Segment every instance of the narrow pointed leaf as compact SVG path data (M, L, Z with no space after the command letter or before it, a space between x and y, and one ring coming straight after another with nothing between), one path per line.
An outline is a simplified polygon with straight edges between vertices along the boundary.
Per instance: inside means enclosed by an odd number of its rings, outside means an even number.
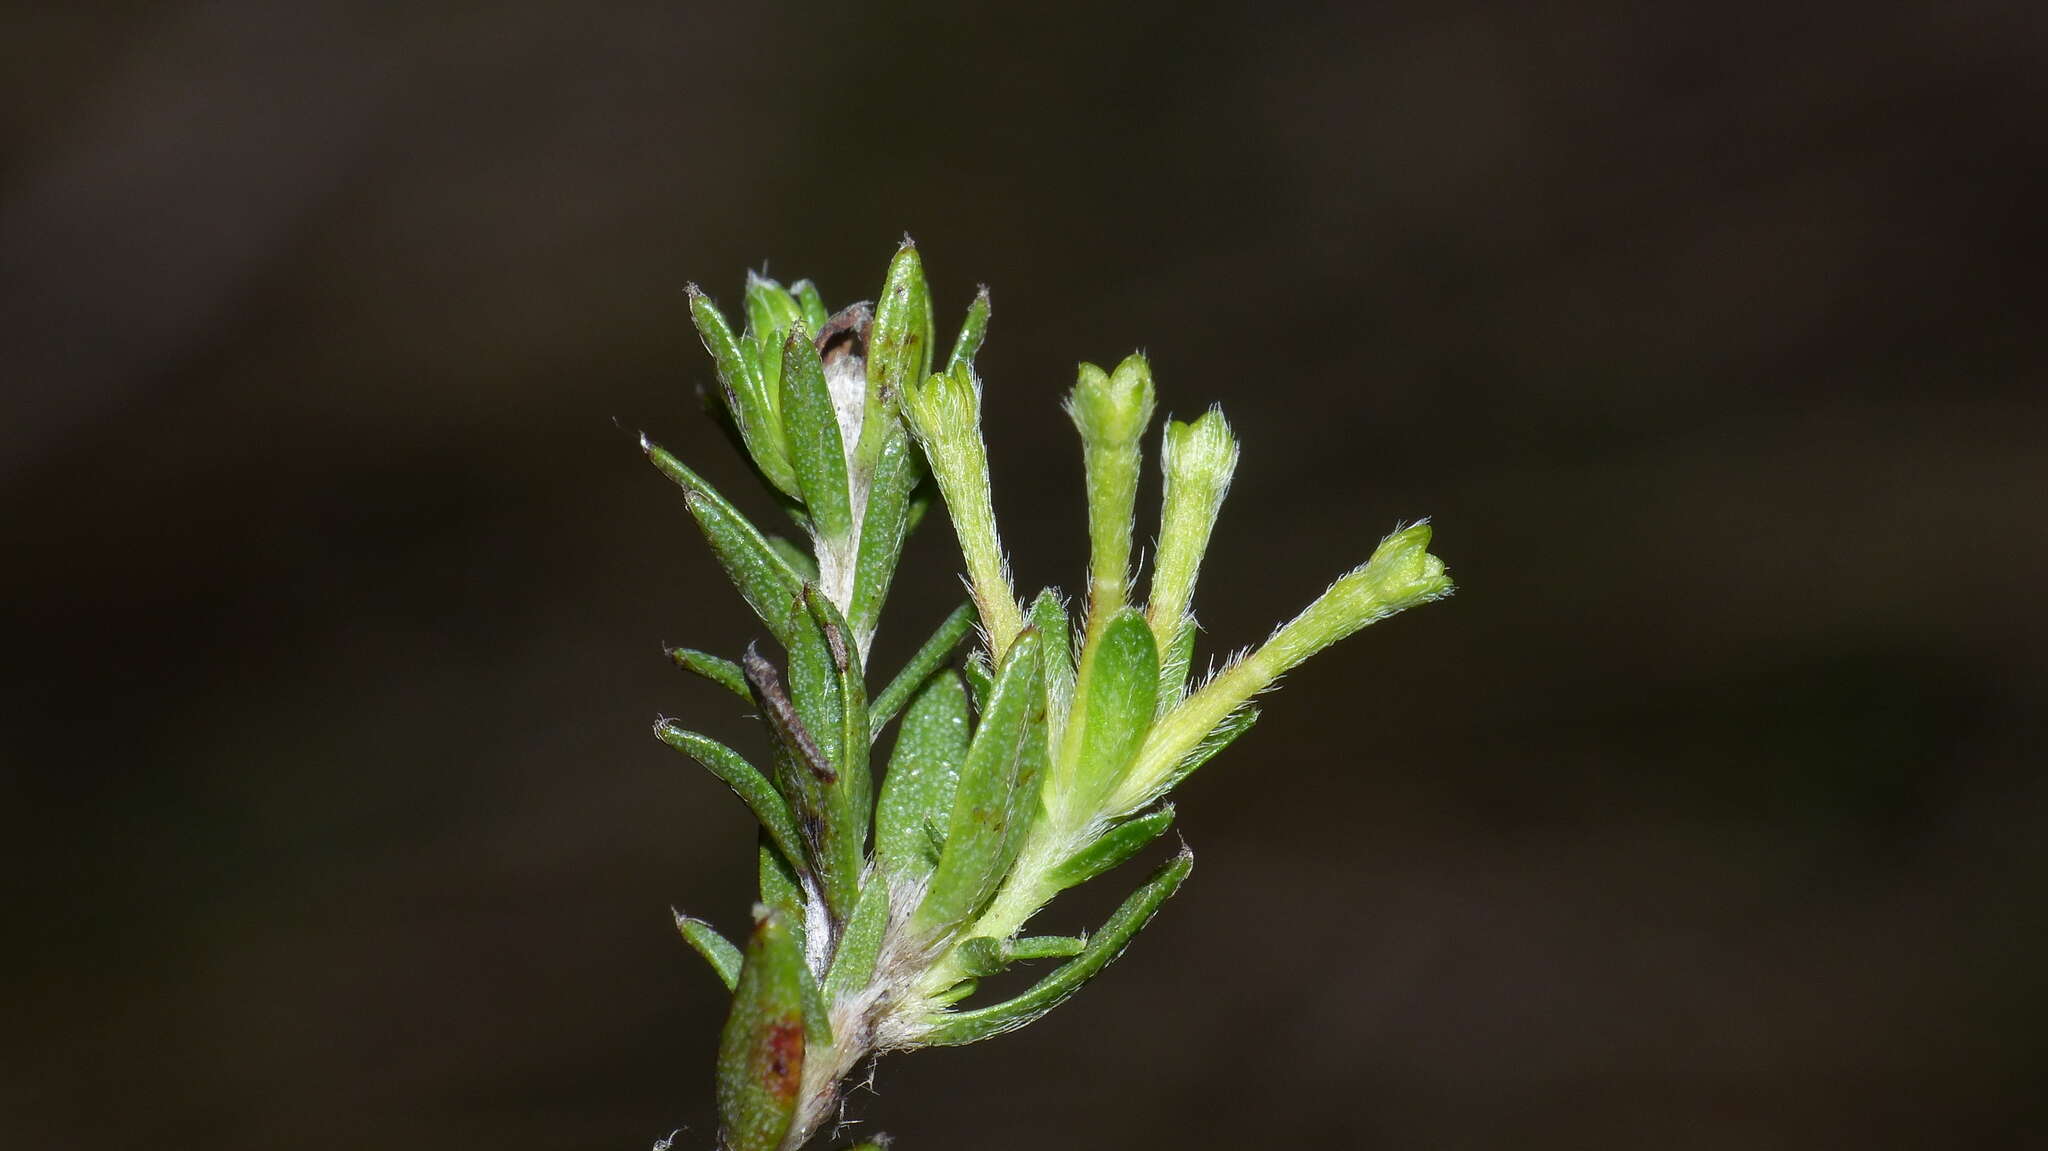
M743 423L758 413L773 413L771 394L761 384L756 370L758 366L717 305L693 283L685 288L693 323L707 352L712 356L716 373L728 396L738 398L734 406L735 416Z
M956 608L911 658L897 675L872 701L870 720L870 737L878 736L881 730L946 662L960 642L972 631L976 618L971 601Z
M805 323L813 331L820 331L828 321L829 313L817 288L812 281L805 279L794 282L790 287L791 292L798 302Z
M821 805L814 786L833 782L837 778L829 759L809 728L798 715L774 668L754 647L750 646L744 657L743 666L752 691L763 708L763 719L778 746L788 751L791 765L804 769L795 780L781 781L779 786L799 817L816 816Z
M1047 755L1043 669L1037 632L1026 630L1011 646L963 765L947 831L947 840L926 897L915 916L915 928L920 935L942 936L979 911L1003 879L1040 807L1039 788Z
M1048 803L1057 802L1072 826L1092 818L1135 757L1154 719L1159 681L1158 648L1152 632L1141 611L1126 607L1115 613L1082 656L1073 704L1063 737L1061 768L1068 778L1055 780L1056 799L1049 794Z
M1064 604L1056 590L1048 588L1042 591L1033 603L1030 614L1033 625L1040 633L1048 697L1051 704L1052 730L1060 730L1072 701L1075 685L1075 671L1070 624Z
M888 923L890 904L888 882L877 875L867 882L846 925L825 981L824 994L828 1006L846 995L856 993L866 987L872 978L883 935Z
M920 380L931 374L936 351L937 332L934 306L928 286L920 294L922 298L922 329L924 336L920 353L912 379ZM919 274L922 280L922 269L920 264Z
M750 809L781 850L793 861L803 860L802 840L795 817L784 798L763 774L732 749L717 741L665 721L656 727L657 738L694 759L731 788Z
M1057 1006L1117 958L1186 877L1192 865L1192 854L1185 849L1118 908L1077 957L1066 963L1017 998L991 1006L940 1016L924 1042L940 1046L968 1044L1029 1024Z
M722 1128L722 1146L729 1151L773 1151L789 1128L799 1102L806 1047L803 980L806 969L802 952L781 910L770 909L758 922L748 942L735 989L733 1004L721 1037L717 1064L718 1102Z
M746 288L747 338L761 374L764 391L771 396L778 395L783 345L793 324L802 318L802 312L798 302L775 281L750 272Z
M831 599L815 584L806 584L804 591L804 605L825 644L831 671L842 705L850 713L842 737L863 746L867 743L867 703L864 684L860 672L861 656L847 623Z
M762 904L784 910L792 931L797 935L800 951L805 944L805 901L795 869L791 863L775 845L764 830L758 837L758 873Z
M712 355L727 407L755 464L773 486L792 496L798 492L785 448L775 392L767 388L751 350L734 334L719 309L694 284L687 290L691 315L706 349Z
M1084 937L1035 936L1018 938L1009 942L1004 949L1005 956L1013 962L1049 958L1066 958L1078 955L1085 950L1088 940Z
M1166 655L1161 664L1159 698L1159 708L1162 713L1179 701L1184 695L1198 629L1192 616L1187 616L1165 651Z
M805 600L814 623L824 637L838 694L837 716L841 725L834 740L836 777L827 784L827 840L839 848L834 865L849 868L853 884L827 884L828 898L836 915L843 918L853 913L860 867L873 814L874 787L869 758L869 725L866 697L858 651L852 647L853 639L837 609L814 584L806 587Z
M845 540L851 529L851 508L846 456L840 427L817 348L807 328L799 321L790 331L781 351L781 407L790 461L815 532L824 539Z
M1008 962L1001 944L996 939L984 936L968 939L959 945L956 965L963 975L977 979L995 975L1006 969Z
M932 871L939 853L933 849L932 831L948 826L960 771L969 747L969 717L965 688L957 675L944 671L930 680L904 717L882 785L876 814L875 853L878 863L889 875L921 879Z
M985 339L991 308L989 291L985 285L980 287L964 319L944 369L949 372L962 365L971 365Z
M807 964L800 964L800 985L802 996L804 1030L807 1043L814 1049L827 1049L833 1044L833 1032L830 1022L828 1005L818 981Z
M704 958L729 991L735 989L743 958L740 949L722 936L708 922L685 915L671 908L675 923L684 940Z
M690 671L727 689L745 700L752 702L752 693L738 664L696 649L678 647L669 649L665 652L678 667Z
M791 695L804 721L816 737L829 765L838 765L840 754L842 688L838 664L831 645L808 608L806 598L800 595L796 606L804 613L803 622L809 625L798 628L786 648Z
M920 258L914 245L906 241L892 260L881 295L876 304L866 359L867 395L862 438L857 456L864 464L873 461L882 449L882 430L894 424L891 417L906 387L929 376L931 355L930 303Z
M1173 805L1167 804L1152 812L1126 821L1111 828L1092 844L1071 856L1053 869L1049 877L1059 890L1077 886L1128 861L1165 832L1173 820L1175 812Z
M824 771L812 773L830 785L839 785L849 759L844 748L846 687L841 659L835 657L835 644L828 638L809 606L809 591L796 601L803 618L786 645L788 694L803 733L810 739L807 756L813 752ZM845 870L844 885L835 885L834 908L848 910L859 868L858 852L843 843L833 854ZM866 747L855 747L856 769L865 773ZM839 655L846 655L843 629L838 635ZM827 813L827 807L819 807L821 817Z
M964 661L962 672L970 691L970 696L975 714L979 716L987 710L995 682L985 654L977 651L973 653Z
M790 803L812 867L824 891L828 905L843 916L857 896L865 827L853 825L839 814L845 808L843 793L835 787L843 780L812 728L783 689L772 665L750 647L742 664L754 693L762 708L762 717L778 747L776 785ZM836 701L828 718L837 723ZM840 733L830 730L835 742Z
M891 419L891 430L874 462L863 517L848 619L864 649L875 631L909 528L909 501L922 475L919 454L907 431Z
M980 982L976 979L964 979L931 998L930 1002L937 1006L946 1006L971 996L978 988Z
M732 582L775 637L788 646L796 629L805 623L800 603L802 582L759 531L710 485L665 450L643 437L642 447L656 467L684 490L686 503Z

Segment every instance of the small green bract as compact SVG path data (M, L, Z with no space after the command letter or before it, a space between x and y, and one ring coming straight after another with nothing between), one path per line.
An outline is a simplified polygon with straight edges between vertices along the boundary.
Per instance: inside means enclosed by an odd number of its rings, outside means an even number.
M1137 600L1133 535L1142 441L1156 406L1150 365L1135 353L1109 371L1084 363L1066 406L1082 441L1091 560L1077 622L1053 588L1024 603L1013 588L994 517L975 361L991 311L984 288L942 361L936 361L932 306L918 252L907 239L890 265L879 300L828 313L816 288L749 276L739 333L705 294L689 288L690 313L716 368L718 414L800 536L767 535L692 470L643 436L645 453L683 492L683 502L782 659L752 647L736 661L684 648L669 653L676 663L746 698L763 723L767 753L758 767L736 750L663 719L655 734L724 781L759 821L760 895L744 947L679 912L676 926L734 995L717 1058L721 1148L730 1151L795 1151L838 1115L843 1082L862 1060L883 1052L970 1043L1026 1025L1057 1006L1115 960L1189 874L1193 856L1184 846L1139 885L1098 930L1084 937L1023 937L1024 926L1058 893L1111 872L1162 837L1174 817L1168 793L1254 723L1253 698L1306 658L1369 624L1453 590L1424 522L1399 530L1264 643L1192 685L1196 578L1237 463L1238 445L1219 410L1163 428L1163 500L1149 585ZM938 628L905 668L871 695L866 664L904 539L938 497L959 540L972 603L910 609L911 621ZM973 1003L979 980L1031 959L1058 961L1033 987L1003 1002ZM878 789L870 752L893 720L898 730Z

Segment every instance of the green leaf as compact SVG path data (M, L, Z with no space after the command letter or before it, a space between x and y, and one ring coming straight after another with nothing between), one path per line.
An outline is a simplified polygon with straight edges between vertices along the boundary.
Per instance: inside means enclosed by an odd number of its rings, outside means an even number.
M985 285L980 288L965 317L944 369L949 372L959 367L971 365L984 341L991 310L989 291Z
M847 618L864 646L875 631L909 528L909 501L923 473L919 453L901 423L895 420L872 467Z
M642 448L659 470L685 491L685 502L727 574L757 615L785 647L790 646L799 627L809 628L801 606L802 582L756 528L705 481L664 449L642 436Z
M842 617L826 595L814 585L806 585L805 600L814 622L824 637L838 691L837 716L841 725L833 742L836 748L835 778L827 783L826 841L834 846L834 866L846 868L853 885L857 885L866 848L867 833L873 814L874 787L869 758L870 748L867 703L859 655ZM841 918L853 914L857 887L826 882L828 899L835 914Z
M931 873L938 854L932 851L931 830L947 826L953 805L959 773L969 747L969 717L965 690L958 676L946 671L932 678L912 704L901 725L882 786L876 815L875 854L878 863L889 875L922 879Z
M752 694L745 681L744 673L736 663L696 649L678 647L665 650L677 667L690 671L727 689L745 700L752 702Z
M788 800L829 906L841 915L849 911L858 893L865 825L851 826L841 813L845 808L844 794L835 788L843 779L782 686L772 665L750 646L742 664L778 751L776 784L784 797ZM831 717L836 723L836 704Z
M656 725L656 734L661 741L691 757L729 786L751 810L777 845L794 864L803 860L802 838L788 803L764 775L735 751L713 739L681 728L668 720Z
M922 351L917 363L913 380L921 380L932 372L937 334L934 304L929 290L926 286L921 293L922 311L921 323L924 336ZM922 282L922 269L920 263L919 275Z
M829 313L816 286L808 278L794 282L790 287L790 291L798 301L804 321L813 332L822 330L829 319Z
M1080 954L1087 946L1086 938L1041 936L1020 938L1005 942L984 935L960 943L954 962L962 974L973 979L985 978L1002 972L1015 962L1048 958L1069 958Z
M962 672L969 687L974 711L977 716L986 711L995 683L985 653L975 650L963 663Z
M1014 939L1005 946L1004 953L1007 959L1014 962L1048 958L1067 958L1080 954L1087 947L1087 939L1082 937L1035 936Z
M931 637L918 650L893 680L875 697L871 708L870 737L878 736L883 728L950 656L953 650L972 630L975 620L973 605L969 602L963 604L948 615Z
M778 747L791 751L795 764L806 769L804 778L819 783L832 783L837 776L831 762L809 727L798 714L774 666L751 644L743 657L742 665L753 693L763 708L763 719ZM813 802L809 811L799 797L816 794L806 788L797 788L785 784L781 789L800 815L821 815Z
M801 319L802 311L797 301L774 280L764 278L749 271L745 295L747 319L747 337L760 371L765 393L772 397L778 395L783 345L793 325Z
M805 901L794 868L763 830L758 837L758 866L761 903L787 912L791 929L798 939L800 951L805 941L804 911Z
M1075 887L1128 861L1167 830L1175 815L1174 805L1168 804L1156 810L1113 826L1091 844L1068 858L1050 872L1049 877L1058 891Z
M1159 697L1159 706L1161 713L1168 710L1183 697L1198 630L1192 616L1187 616L1165 650L1165 657L1161 662Z
M798 493L787 455L775 392L768 388L750 349L736 337L717 306L692 283L687 290L690 312L706 350L711 354L727 406L756 465L773 486L792 496Z
M800 970L804 1029L807 1042L813 1049L829 1049L833 1043L833 1032L830 1022L828 1006L818 982L807 964L802 964Z
M837 1002L841 997L861 991L871 980L890 912L889 883L875 876L864 887L842 934L826 978L824 991L827 1004Z
M972 995L978 989L979 981L975 979L965 979L931 997L929 1001L934 1005L943 1007Z
M996 939L984 936L967 939L959 945L956 964L962 974L968 977L977 979L997 974L1004 970L1008 964L1001 945Z
M791 328L782 349L781 408L791 465L815 532L825 540L845 540L851 531L851 500L844 443L820 356L808 330L799 321Z
M729 1151L773 1151L789 1129L801 1097L801 1082L806 1053L803 982L806 970L801 950L782 910L772 909L758 921L748 942L735 989L732 1008L722 1033L717 1064L717 1095L722 1127L722 1146Z
M917 247L906 238L890 265L875 312L867 346L866 367L867 385L863 432L857 457L864 465L876 459L881 450L883 430L894 425L892 416L905 389L930 375L931 349L930 300Z
M1075 672L1070 624L1064 604L1055 588L1043 589L1033 603L1030 614L1032 624L1040 633L1047 685L1047 692L1053 715L1059 717L1067 715L1072 702L1075 686Z
M777 785L807 831L823 818L822 785L837 779L830 760L782 686L778 671L752 644L744 654L742 664L751 689L762 709L760 716L780 754L777 761Z
M686 942L703 957L729 991L735 989L743 958L739 948L727 940L705 921L688 916L671 908L675 923Z
M1072 706L1064 732L1060 770L1047 794L1048 807L1060 813L1067 826L1080 826L1098 814L1099 808L1135 757L1154 720L1159 680L1157 643L1142 612L1128 606L1116 612L1082 656Z
M840 797L835 792L845 776L866 776L866 740L860 740L850 760L845 750L845 709L846 687L839 656L846 655L843 631L834 645L822 631L804 599L799 600L805 624L797 630L787 648L788 695L802 732L811 739L806 757L813 753L824 771L807 773L827 784L826 804L816 811L822 820L832 816ZM833 860L832 906L841 913L850 908L859 872L859 839L848 836L842 822L832 817L823 849ZM842 770L850 761L857 769L851 772Z
M914 931L921 936L941 938L979 911L1004 879L1040 806L1039 787L1046 759L1046 706L1039 636L1028 629L1012 644L961 770L944 848L925 899L914 916Z
M1186 877L1192 865L1192 854L1185 849L1119 907L1077 957L1055 970L1022 995L1000 1004L939 1016L924 1043L942 1046L967 1044L1024 1026L1056 1007L1117 958Z

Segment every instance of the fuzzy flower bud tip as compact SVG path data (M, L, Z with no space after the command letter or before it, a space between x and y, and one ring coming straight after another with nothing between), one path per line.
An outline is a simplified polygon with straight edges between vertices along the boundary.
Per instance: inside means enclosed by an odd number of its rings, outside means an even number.
M980 430L980 386L970 364L962 363L945 373L932 375L922 385L906 384L903 412L923 448L934 479L944 498L965 559L974 596L995 655L1000 657L1023 627L1022 612L1011 585L996 526L990 491L986 447Z
M1339 579L1323 596L1277 632L1255 656L1274 676L1368 625L1392 615L1451 594L1453 585L1443 561L1426 551L1433 532L1426 521L1386 536L1367 562Z
M1110 374L1093 365L1083 364L1066 406L1082 438L1091 542L1088 633L1092 636L1126 600L1137 480L1140 468L1139 440L1153 413L1154 391L1149 366L1142 355L1133 353Z
M1133 442L1140 436L1151 415L1154 404L1154 388L1149 366L1142 354L1132 353L1111 374L1092 364L1081 364L1077 382L1069 401L1069 409L1085 443L1106 445Z
M1426 550L1434 532L1426 521L1395 533L1384 539L1362 571L1373 584L1374 599L1390 613L1443 597L1451 592L1452 584L1443 561Z
M1163 650L1171 646L1188 613L1196 577L1238 460L1238 446L1220 409L1212 409L1191 423L1169 421L1164 433L1161 462L1164 479L1164 496L1149 612Z
M1205 480L1220 486L1227 485L1238 459L1238 445L1220 408L1212 408L1192 422L1170 421L1166 430L1166 450L1168 457L1165 467L1169 474L1187 481Z

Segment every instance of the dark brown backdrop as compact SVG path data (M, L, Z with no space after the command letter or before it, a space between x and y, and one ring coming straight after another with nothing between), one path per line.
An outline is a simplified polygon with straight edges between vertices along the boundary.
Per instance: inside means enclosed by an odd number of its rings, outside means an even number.
M731 485L741 474L691 399L708 374L681 304L690 278L732 303L747 266L819 278L835 301L871 294L900 231L917 235L950 327L978 279L996 292L985 371L1001 513L1023 582L1076 584L1083 553L1077 450L1056 406L1077 361L1149 348L1172 410L1223 402L1246 441L1200 605L1216 646L1253 642L1403 517L1432 514L1461 596L1366 634L1295 675L1257 732L1187 789L1194 881L1116 969L1043 1025L995 1044L892 1060L858 1109L913 1150L951 1148L1996 1146L2015 1143L2044 1053L2041 723L2044 419L2037 312L2045 107L2034 5L1343 5L838 6L834 8L214 2L25 8L0 38L0 506L5 528L0 764L11 846L0 1142L10 1147L639 1148L675 1127L705 1148L719 989L668 928L668 904L742 923L750 830L718 786L648 738L657 712L750 739L730 700L663 665L662 641L736 650L752 629L629 432L645 426ZM957 587L943 528L914 544L879 659L897 658Z

